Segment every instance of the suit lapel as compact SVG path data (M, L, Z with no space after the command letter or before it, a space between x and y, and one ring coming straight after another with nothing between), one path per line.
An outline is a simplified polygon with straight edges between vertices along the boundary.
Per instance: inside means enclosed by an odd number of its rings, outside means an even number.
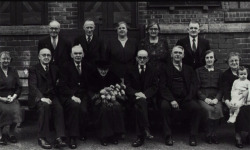
M37 66L38 73L42 75L42 77L43 77L47 80L46 76L45 75L45 71L41 64L39 63Z
M185 38L187 39L184 41L186 41L186 45L187 49L185 49L190 55L194 55L192 53L192 48L190 42L190 37L189 36Z

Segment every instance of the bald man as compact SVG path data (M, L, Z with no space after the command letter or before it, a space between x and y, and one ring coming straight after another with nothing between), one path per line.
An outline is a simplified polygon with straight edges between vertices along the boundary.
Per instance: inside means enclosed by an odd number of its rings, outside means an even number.
M147 65L148 59L149 60L147 51L145 50L139 50L136 57L137 64L133 66L128 67L127 73L126 73L124 82L127 87L126 90L126 94L128 95L130 102L134 105L136 113L135 112L136 124L136 129L138 138L132 143L133 148L134 147L138 147L142 145L143 145L145 137L148 136L149 132L148 127L149 129L148 112L148 103L152 102L152 99L155 95L157 91L158 82L156 74L156 70L151 66Z
M79 45L77 45L72 48L71 56L73 61L68 62L63 65L59 82L59 88L62 98L61 98L63 106L66 112L65 117L66 115L67 121L68 120L66 125L67 129L68 127L70 139L69 146L72 149L77 147L76 138L80 137L79 138L83 141L86 140L85 128L87 124L87 88L88 87L87 80L87 74L89 67L83 60L84 54L82 47Z
M56 140L54 146L58 148L66 146L66 143L64 142L62 137L65 137L65 131L64 120L63 109L61 105L57 96L58 94L56 88L56 84L58 79L59 73L58 68L54 65L50 65L51 57L51 52L48 48L44 48L39 51L38 60L39 58L39 63L31 67L29 71L29 77L28 81L29 85L29 104L30 108L36 109L38 112L38 143L42 148L47 149L51 149L52 145L47 140L50 135L50 125L51 117L53 117L53 124L56 131Z
M95 65L95 61L101 59L102 57L102 51L104 46L103 45L103 41L95 35L94 36L95 25L94 21L90 19L87 19L84 23L83 27L84 33L84 35L77 37L74 41L74 45L76 45L80 44L82 47L84 51L85 56L84 59L89 63L93 65Z
M52 53L51 62L52 63L56 65L60 68L64 63L71 60L70 54L71 52L71 43L63 37L59 36L60 28L60 24L58 21L54 20L49 23L48 28L49 32L49 36L46 37L38 41L38 51L43 48L47 48L51 50Z

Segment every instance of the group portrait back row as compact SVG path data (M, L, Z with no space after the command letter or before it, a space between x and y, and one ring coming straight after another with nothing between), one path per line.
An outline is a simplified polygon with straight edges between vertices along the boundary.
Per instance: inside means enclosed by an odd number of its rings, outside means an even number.
M134 39L127 36L129 26L123 21L119 22L116 28L117 32L117 37L105 43L100 38L93 34L95 29L95 22L89 18L83 24L84 35L74 39L73 45L64 37L59 36L60 28L60 23L54 19L48 24L49 36L38 41L38 56L39 62L29 68L28 86L29 90L28 102L30 108L36 110L38 119L37 132L38 145L45 149L58 148L69 146L72 150L77 148L77 141L87 141L87 135L86 128L90 120L94 121L95 133L103 146L110 144L118 144L119 140L124 138L126 121L134 119L137 138L130 144L134 147L142 146L146 140L154 138L150 130L149 107L155 104L160 113L158 117L161 122L164 140L167 146L174 146L172 130L173 124L172 113L181 110L189 118L185 125L189 132L188 145L196 146L200 125L205 130L205 142L212 144L220 144L217 134L217 130L224 115L228 123L234 124L235 130L235 146L241 148L250 143L250 84L247 67L240 66L241 56L236 52L229 53L227 59L228 69L224 72L215 66L216 58L214 51L210 50L209 40L199 37L200 23L192 20L187 26L188 35L184 38L179 40L173 48L169 49L167 40L159 36L160 27L157 22L149 21L146 27L147 36L138 42ZM15 131L18 124L22 121L20 105L18 99L22 89L17 72L14 68L10 67L11 61L10 51L1 51L0 56L0 145L5 145L18 142ZM49 141L51 122L54 126L56 137L54 141ZM223 110L224 106L228 111L226 116ZM128 112L131 117L124 119ZM245 137L242 133L247 133Z

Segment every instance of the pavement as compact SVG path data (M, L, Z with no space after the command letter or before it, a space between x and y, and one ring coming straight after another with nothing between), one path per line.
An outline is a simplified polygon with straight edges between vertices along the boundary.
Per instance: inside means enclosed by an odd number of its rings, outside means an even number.
M135 139L136 137L133 131L128 131L125 135L125 140L120 140L118 145L109 144L108 146L102 146L94 133L94 129L90 130L89 133L88 140L84 142L80 141L77 141L78 145L77 149L82 150L82 149L87 150L148 150L165 150L163 149L172 150L230 150L239 149L234 146L234 125L230 124L223 123L218 130L218 136L220 139L220 144L208 144L204 142L204 134L200 133L199 137L197 139L198 145L194 147L188 146L188 132L183 130L181 127L174 130L173 132L174 146L165 146L164 141L162 134L161 129L155 129L151 132L154 136L154 139L146 140L143 146L136 148L132 148L131 144ZM43 150L37 143L36 121L30 121L25 123L21 126L20 130L17 134L17 139L18 137L19 142L15 144L8 143L8 145L4 146L0 145L0 150ZM250 144L245 145L243 149L250 149ZM51 136L52 137L49 141L53 141L54 134L52 131ZM70 148L66 147L62 149L68 150Z

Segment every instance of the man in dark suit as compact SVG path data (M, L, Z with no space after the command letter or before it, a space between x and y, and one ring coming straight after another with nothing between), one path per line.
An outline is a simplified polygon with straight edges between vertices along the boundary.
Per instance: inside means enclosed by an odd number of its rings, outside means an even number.
M169 66L163 67L160 77L159 85L159 89L161 97L161 113L162 111L165 139L165 144L171 146L173 145L172 134L170 126L171 122L170 115L172 111L180 109L185 112L185 115L189 116L190 120L190 135L189 142L190 146L197 146L196 137L198 133L198 129L200 120L201 112L201 108L196 101L197 85L196 86L197 80L195 73L191 67L182 63L182 60L184 56L184 50L182 46L174 46L171 53L172 62Z
M142 145L143 145L145 138L149 133L148 108L148 103L151 102L157 91L158 82L156 74L156 71L149 65L147 65L148 59L148 54L146 50L139 50L136 57L137 65L132 66L128 68L127 73L126 73L124 82L127 87L126 89L126 93L133 104L134 104L135 108L136 128L138 137L132 144L133 147L138 147Z
M198 22L192 21L191 21L187 29L189 36L186 37L177 41L176 45L179 45L183 47L184 49L184 54L183 63L192 67L195 69L205 65L205 62L203 58L204 58L205 52L206 51L210 49L209 41L205 39L198 36L198 35L200 32L200 25Z
M50 118L53 117L53 121L56 132L57 137L55 143L55 147L63 147L67 144L63 141L62 137L65 137L65 131L64 120L63 109L61 105L57 96L56 87L56 83L58 79L58 73L59 75L58 69L55 65L49 64L51 60L51 52L48 48L44 48L39 51L39 57L40 62L34 66L31 67L29 71L29 104L30 108L38 109L38 144L43 148L48 149L52 148L51 144L47 141L47 138L50 134Z
M51 50L52 54L52 58L51 63L53 63L59 67L60 67L66 62L71 60L70 54L71 52L71 43L59 35L60 29L60 23L54 20L49 23L49 33L50 35L43 39L39 40L38 45L38 51L43 48L47 48Z
M61 96L62 104L66 113L65 115L67 119L67 123L66 126L69 130L70 142L69 146L73 149L77 147L76 138L76 137L80 137L82 141L86 140L85 133L85 127L87 123L86 119L87 117L87 74L85 74L89 71L87 70L88 66L87 65L82 59L84 55L82 47L79 45L72 47L71 58L72 56L72 61L68 62L63 65L61 74L59 82L59 88ZM71 114L75 113L75 115Z
M91 65L95 65L95 61L100 59L102 56L101 51L103 47L103 43L101 39L99 39L95 34L94 36L95 25L94 21L90 19L87 19L84 23L83 27L84 31L84 35L77 37L74 41L74 45L81 45L84 51L85 56L84 57L84 58L87 62L93 64Z

